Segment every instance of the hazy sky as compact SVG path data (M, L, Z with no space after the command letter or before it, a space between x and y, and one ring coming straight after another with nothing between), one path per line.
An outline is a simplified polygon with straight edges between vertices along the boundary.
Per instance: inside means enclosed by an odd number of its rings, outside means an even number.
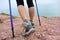
M60 16L60 0L37 0L37 2L39 10L40 13L45 16L47 15L50 16L48 15L52 16L55 15L56 16ZM9 11L9 0L0 0L0 12L6 12L4 11L8 12ZM12 10L15 16L16 14L17 16L17 7L16 0L11 0L11 4ZM27 10L26 0L24 0L24 3ZM33 0L34 4L35 2L34 1L36 0ZM15 11L16 8L16 13ZM6 11L7 9L8 11ZM35 12L36 12L36 11L35 10ZM27 11L27 13L28 13L28 12Z
M9 8L9 0L0 0L0 10L10 9ZM60 1L60 0L37 0L37 3L40 4L50 4L48 3L52 4L50 3L56 3ZM12 8L16 8L16 0L11 0L11 2ZM24 1L25 1L26 0L24 0ZM25 4L26 4L26 3L25 2Z
M9 8L9 0L0 0L0 10L4 10ZM11 3L12 7L16 6L16 1L15 0L11 0Z

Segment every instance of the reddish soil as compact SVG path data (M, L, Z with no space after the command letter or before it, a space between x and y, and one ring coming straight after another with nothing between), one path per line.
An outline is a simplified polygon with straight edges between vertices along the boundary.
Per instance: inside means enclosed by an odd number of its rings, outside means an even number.
M49 18L40 17L41 21L41 26L39 26L37 17L34 17L34 21L35 25L34 24L35 30L35 32L30 35L26 37L24 37L21 35L22 29L23 31L22 19L21 18L17 18L13 19L14 27L14 32L15 36L16 37L12 38L12 34L11 29L9 16L1 15L0 16L0 17L3 21L3 23L0 23L0 40L60 40L60 18L57 17Z

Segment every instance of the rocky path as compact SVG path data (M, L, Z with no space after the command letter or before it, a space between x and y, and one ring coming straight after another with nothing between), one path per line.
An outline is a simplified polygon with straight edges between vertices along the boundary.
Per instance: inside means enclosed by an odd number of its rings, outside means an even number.
M22 20L21 18L17 18L13 19L14 25L14 32L15 36L16 37L12 38L12 35L10 23L9 16L6 16L0 15L0 18L4 20L2 24L0 24L0 36L1 40L60 40L60 18L47 18L41 17L41 26L38 25L38 20L36 16L34 19L35 26L34 24L35 28L35 32L29 36L25 37L22 36L21 33L23 29Z

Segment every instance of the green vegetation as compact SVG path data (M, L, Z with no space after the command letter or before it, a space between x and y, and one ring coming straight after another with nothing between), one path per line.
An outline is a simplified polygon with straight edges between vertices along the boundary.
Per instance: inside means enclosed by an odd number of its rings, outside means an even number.
M0 23L3 23L3 21L4 20L0 19Z
M17 17L13 16L11 17L14 19Z
M3 15L10 16L10 15L5 13L1 13L1 15ZM11 17L14 19L17 17L13 16Z
M9 14L3 13L0 14L4 15L9 16Z
M47 18L46 16L42 16L42 17Z

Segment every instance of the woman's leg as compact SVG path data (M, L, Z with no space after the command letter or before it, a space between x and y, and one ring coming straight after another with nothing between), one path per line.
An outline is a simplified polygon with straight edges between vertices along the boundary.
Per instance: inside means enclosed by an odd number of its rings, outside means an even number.
M34 16L34 9L33 0L27 0L27 2L29 10L30 20L33 20Z
M29 10L30 20L33 20L34 16L34 7L30 7Z
M25 7L24 9L24 4L23 0L15 0L17 1L18 11L20 15L23 20L27 19L26 14Z
M24 6L23 0L15 0L17 1L18 11L19 12L21 17L22 17L23 21L23 24L26 29L27 30L23 30L25 31L21 34L24 36L28 35L32 32L34 32L34 28L32 27L31 22L27 19L26 12Z
M33 25L34 25L33 21L34 15L34 7L33 0L27 0L27 2L29 10L30 20L32 24Z

